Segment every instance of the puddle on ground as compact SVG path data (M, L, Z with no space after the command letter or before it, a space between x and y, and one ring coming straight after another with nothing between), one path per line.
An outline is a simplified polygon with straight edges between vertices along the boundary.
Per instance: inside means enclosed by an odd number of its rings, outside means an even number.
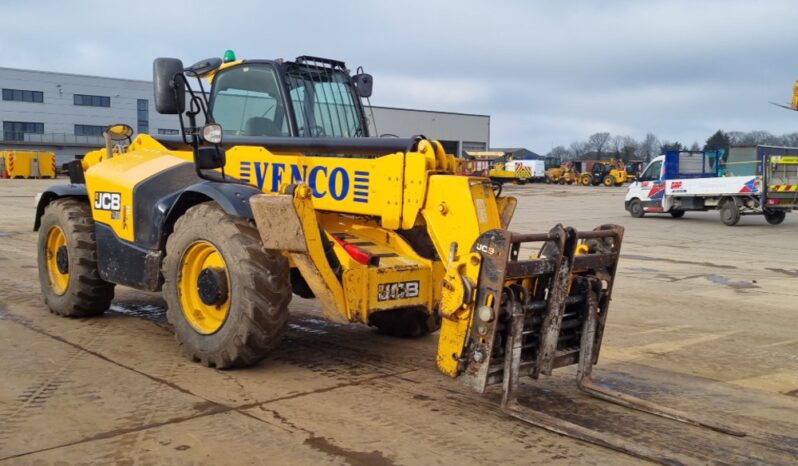
M792 270L777 268L773 268L767 267L766 270L767 270L779 273L784 274L791 277L798 277L798 269L792 269Z
M166 309L163 307L151 304L142 304L126 303L122 304L114 303L110 307L110 311L129 316L137 317L156 322L166 322Z
M660 272L658 271L660 270L651 268L643 267L628 267L627 269L631 271L637 272L648 273L653 273Z
M621 258L646 261L658 261L679 264L695 265L709 267L724 269L737 269L737 266L717 264L709 262L701 262L663 258L642 255L628 254L621 254Z
M708 280L714 283L725 285L735 289L742 289L759 288L759 286L755 284L750 281L741 280L737 281L732 280L726 277L714 274L708 274L704 277Z

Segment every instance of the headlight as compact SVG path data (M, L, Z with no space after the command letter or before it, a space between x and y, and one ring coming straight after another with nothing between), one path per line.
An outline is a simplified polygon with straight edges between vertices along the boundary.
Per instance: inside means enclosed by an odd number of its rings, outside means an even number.
M222 141L222 135L223 133L221 125L213 123L204 126L201 131L201 136L203 140L209 143L214 144L220 144Z

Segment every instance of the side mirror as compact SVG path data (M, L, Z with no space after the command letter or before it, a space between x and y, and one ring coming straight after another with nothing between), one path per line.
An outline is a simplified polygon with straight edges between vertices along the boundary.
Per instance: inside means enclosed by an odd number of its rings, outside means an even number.
M226 156L223 150L213 146L209 147L200 147L195 152L195 164L200 169L217 169L223 167L226 162Z
M118 141L127 140L131 138L134 132L133 128L126 124L116 124L108 127L105 131L111 141Z
M372 94L373 83L373 79L372 75L364 73L360 73L352 77L351 80L353 86L358 96L364 98L369 98Z
M185 81L177 76L183 73L184 68L181 60L173 58L155 58L153 65L153 77L154 95L156 111L161 114L181 114L185 109Z

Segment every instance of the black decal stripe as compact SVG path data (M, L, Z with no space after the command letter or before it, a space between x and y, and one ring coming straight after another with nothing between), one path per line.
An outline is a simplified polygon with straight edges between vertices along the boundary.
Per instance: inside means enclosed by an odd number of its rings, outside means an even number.
M134 221L135 242L140 246L148 248L157 246L159 239L161 225L156 223L164 218L164 212L159 212L159 200L165 197L176 194L191 185L200 181L196 174L192 163L187 162L167 169L141 181L134 186L133 193Z

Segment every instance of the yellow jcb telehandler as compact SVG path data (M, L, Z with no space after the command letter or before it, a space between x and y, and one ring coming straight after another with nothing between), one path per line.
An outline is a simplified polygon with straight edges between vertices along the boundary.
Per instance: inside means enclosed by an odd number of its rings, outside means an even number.
M54 313L74 318L102 314L112 302L115 284L164 293L168 319L189 358L222 369L252 365L277 345L286 328L292 292L304 297L315 296L328 320L362 323L403 338L440 330L436 364L444 374L459 378L479 393L500 382L505 390L501 408L512 415L549 430L663 463L671 460L614 435L569 423L517 404L521 377L537 378L561 367L578 364L577 382L583 391L619 404L727 432L734 431L595 385L589 375L598 357L614 285L623 234L621 226L605 225L583 232L558 225L543 233L527 234L507 230L517 201L510 196L497 196L488 177L455 175L456 162L437 141L424 138L369 138L361 98L371 95L372 77L366 74L349 75L343 62L304 56L294 60L239 60L226 53L226 59L210 58L185 69L179 59L161 58L154 61L154 99L158 113L179 115L181 135L133 136L131 127L115 124L105 132L106 146L70 165L71 184L54 186L40 196L35 217L40 280L45 302ZM538 253L527 259L520 252L524 243L538 243ZM212 84L207 93L201 77Z

